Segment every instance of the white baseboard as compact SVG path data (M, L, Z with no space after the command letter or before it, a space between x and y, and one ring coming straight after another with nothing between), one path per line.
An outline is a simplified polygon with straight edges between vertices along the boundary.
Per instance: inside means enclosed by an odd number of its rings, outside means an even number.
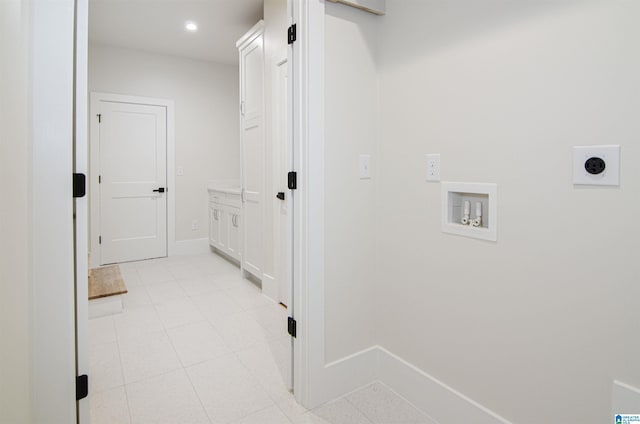
M378 360L378 355L377 346L374 346L325 365L324 374L327 384L323 384L322 390L317 392L316 397L313 403L318 405L344 395L369 384L377 379L376 372L376 368Z
M377 380L383 383L440 424L512 424L511 422L469 398L379 345L369 348L326 365L324 374L328 378L317 402L322 403L344 395Z
M377 347L378 355L378 362L377 373L380 380L419 409L424 412L437 422L444 424L510 424L512 423L492 411L469 398L394 354L381 347Z
M176 241L172 252L170 252L170 256L174 256L193 255L202 254L210 252L209 246L209 242L208 238L200 238L202 239L197 239Z
M279 292L276 279L274 277L264 273L261 281L262 283L262 293L269 298L275 302L279 302Z
M616 414L640 414L640 389L619 381L613 381L612 400L612 416Z

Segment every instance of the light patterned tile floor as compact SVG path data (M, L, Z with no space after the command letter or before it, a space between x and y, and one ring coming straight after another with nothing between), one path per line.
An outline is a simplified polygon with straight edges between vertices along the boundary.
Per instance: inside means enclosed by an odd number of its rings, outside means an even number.
M240 269L215 254L167 258L121 264L122 273L130 292L124 298L123 314L92 319L89 323L91 424L361 424L434 424L427 417L381 383L376 383L310 411L297 404L286 388L282 375L288 366L289 341L286 332L286 310L264 296L256 285L240 277Z

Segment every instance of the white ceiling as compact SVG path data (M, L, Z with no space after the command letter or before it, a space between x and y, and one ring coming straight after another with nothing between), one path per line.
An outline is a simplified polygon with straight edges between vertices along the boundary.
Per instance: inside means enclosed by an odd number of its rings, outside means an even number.
M237 64L239 57L234 43L263 16L263 0L90 0L89 19L89 41L129 48L229 64ZM185 30L185 21L195 21L198 25L198 31L191 33Z

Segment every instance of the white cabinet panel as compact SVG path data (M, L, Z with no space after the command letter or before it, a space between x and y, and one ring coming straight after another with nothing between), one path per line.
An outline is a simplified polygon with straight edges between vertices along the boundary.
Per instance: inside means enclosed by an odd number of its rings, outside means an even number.
M209 209L209 243L211 246L215 246L216 238L217 240L215 229L214 219L215 215L215 206L211 203L210 202Z
M239 257L240 253L240 240L241 242L240 233L240 208L229 207L227 211L228 215L227 226L228 234L228 238L227 249L229 253L232 257Z
M242 256L241 222L240 195L233 193L227 193L210 190L209 199L209 244L220 252L234 259L240 261Z
M242 231L236 231L236 227L229 227L233 233L241 233L242 247L242 269L262 280L263 241L262 237L263 197L265 176L264 171L264 68L263 45L263 26L262 21L242 37L237 44L239 50L240 72L240 91L241 109L240 113L241 153L241 186L243 191L241 212L242 218Z

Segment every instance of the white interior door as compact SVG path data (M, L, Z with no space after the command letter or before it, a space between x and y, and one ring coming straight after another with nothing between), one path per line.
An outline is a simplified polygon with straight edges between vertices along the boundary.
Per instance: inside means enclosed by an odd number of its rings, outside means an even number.
M242 69L241 88L243 117L241 125L242 153L242 172L243 208L242 212L243 220L243 251L242 258L243 270L252 274L261 279L262 254L263 250L262 239L262 200L264 180L264 164L263 141L264 136L263 121L263 87L264 71L262 41L262 37L258 37L248 46L241 50L242 57L241 62Z
M287 52L285 48L273 61L273 91L274 95L273 110L274 145L275 159L274 192L284 194L283 198L274 197L275 201L276 236L274 245L277 261L276 277L278 288L278 301L286 306L290 306L290 257L291 253L290 246L291 229L289 223L289 209L290 197L287 193L287 174L291 169L291 155L288 143L288 103L287 98L288 88L288 71Z
M167 108L162 106L104 101L99 101L100 211L101 264L108 264L167 256L167 199L166 195L167 169Z

